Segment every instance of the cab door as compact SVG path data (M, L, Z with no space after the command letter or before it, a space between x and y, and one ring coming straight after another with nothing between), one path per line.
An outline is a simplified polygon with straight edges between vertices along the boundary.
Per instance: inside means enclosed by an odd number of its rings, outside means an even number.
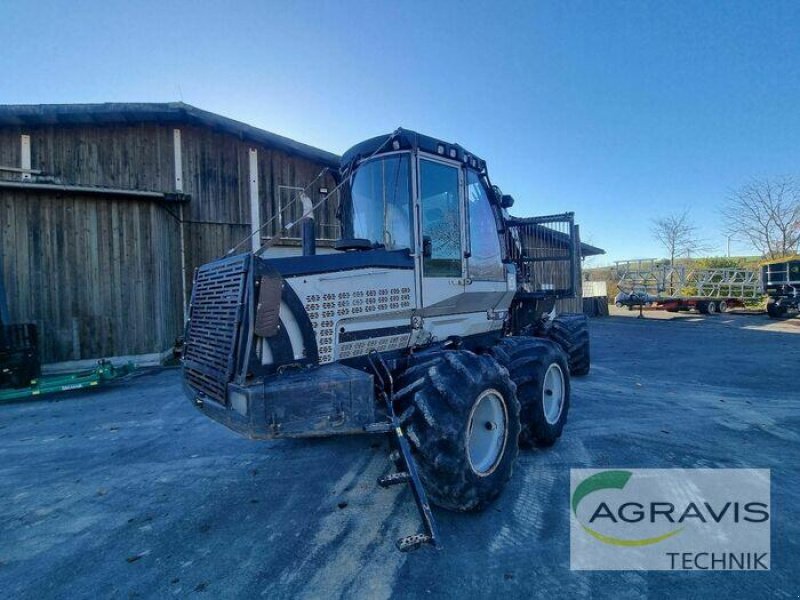
M459 297L464 293L465 255L464 249L463 176L459 163L419 157L417 174L418 192L417 212L420 244L421 293L419 306L423 308L426 316L432 316L438 313L452 314Z

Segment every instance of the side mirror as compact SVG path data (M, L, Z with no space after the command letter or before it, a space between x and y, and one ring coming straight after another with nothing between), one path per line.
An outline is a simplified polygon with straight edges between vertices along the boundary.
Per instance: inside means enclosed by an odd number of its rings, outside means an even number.
M423 258L431 258L433 251L432 244L432 240L431 236L425 235L423 238L422 250Z
M492 185L492 194L494 203L499 206L502 204L502 198L503 194L501 190L497 185Z
M508 208L512 207L514 203L514 197L508 194L505 194L501 196L501 200L500 204L502 208Z

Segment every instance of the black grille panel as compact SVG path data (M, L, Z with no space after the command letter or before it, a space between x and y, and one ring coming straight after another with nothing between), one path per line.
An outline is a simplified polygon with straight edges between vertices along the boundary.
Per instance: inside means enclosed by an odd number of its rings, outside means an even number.
M235 370L236 347L238 340L239 325L242 318L249 260L249 255L243 255L206 264L198 269L194 281L184 357L184 372L188 384L197 391L212 399L224 404L226 399L226 385L232 380Z

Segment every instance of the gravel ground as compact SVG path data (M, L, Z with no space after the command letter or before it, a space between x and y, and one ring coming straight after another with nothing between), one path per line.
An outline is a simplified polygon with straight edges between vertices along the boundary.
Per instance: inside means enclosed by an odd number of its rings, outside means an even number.
M551 450L522 452L513 480L499 501L483 513L467 515L435 511L445 548L400 555L393 547L395 538L418 530L417 516L407 489L379 490L374 481L389 468L382 440L364 437L310 441L252 442L239 437L201 415L183 398L177 369L143 371L124 382L100 390L43 401L0 406L0 588L6 598L121 598L181 596L298 598L483 597L496 593L508 597L798 597L800 553L800 379L800 328L792 322L774 323L761 316L713 316L648 314L643 321L626 311L591 322L594 364L590 376L573 382L573 407L563 439ZM575 572L569 570L569 469L575 467L755 467L772 469L772 571L747 573Z

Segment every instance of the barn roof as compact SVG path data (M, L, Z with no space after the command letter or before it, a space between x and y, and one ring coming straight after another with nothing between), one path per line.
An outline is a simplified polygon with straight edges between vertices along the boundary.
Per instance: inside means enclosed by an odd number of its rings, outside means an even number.
M337 155L268 131L180 102L164 103L118 103L72 104L8 105L0 105L0 126L51 125L68 124L72 125L117 124L150 122L175 124L182 123L206 127L258 143L338 169L340 160Z
M581 255L584 257L602 255L606 254L605 250L583 242L581 242Z

